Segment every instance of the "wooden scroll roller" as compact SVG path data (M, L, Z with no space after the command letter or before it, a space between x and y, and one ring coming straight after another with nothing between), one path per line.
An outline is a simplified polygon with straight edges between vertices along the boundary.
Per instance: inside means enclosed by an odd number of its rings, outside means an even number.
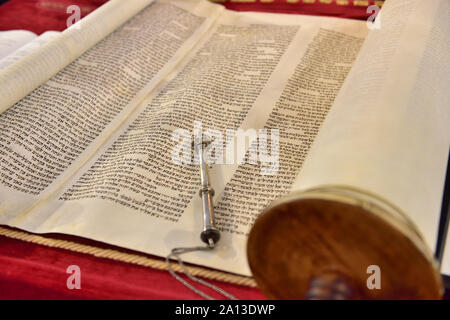
M248 261L254 277L259 287L268 298L277 299L438 299L442 297L443 289L442 280L433 257L414 226L405 215L382 199L370 194L350 188L331 186L293 194L274 202L257 219L250 233L247 248ZM367 270L372 264L380 267L380 288L369 288L367 284L370 275Z

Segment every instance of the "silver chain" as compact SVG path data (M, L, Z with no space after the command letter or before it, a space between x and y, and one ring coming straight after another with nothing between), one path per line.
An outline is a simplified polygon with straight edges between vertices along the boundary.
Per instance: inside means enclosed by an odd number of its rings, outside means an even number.
M192 281L201 284L210 288L217 292L223 296L231 300L238 300L236 297L222 289L206 281L196 277L192 275L184 264L180 256L182 254L190 252L199 251L208 251L214 249L214 247L208 246L197 246L199 247L194 247L174 248L168 256L166 257L166 261L168 268L169 273L176 279L192 291L205 299L210 300L216 300L211 296L200 290L177 274L173 269L171 265L170 260L174 258L177 260L185 275Z

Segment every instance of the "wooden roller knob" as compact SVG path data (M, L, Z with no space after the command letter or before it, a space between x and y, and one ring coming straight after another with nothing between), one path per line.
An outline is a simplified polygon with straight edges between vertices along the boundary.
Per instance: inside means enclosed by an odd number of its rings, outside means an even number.
M312 300L339 300L352 299L355 293L354 290L349 283L348 279L337 273L331 273L324 273L318 277L314 278L310 281L310 285L305 295L305 299Z
M279 299L438 299L442 297L443 291L442 280L432 255L414 227L406 218L374 197L373 203L370 196L358 194L353 190L349 191L334 188L291 195L274 203L259 216L250 232L247 248L248 261L254 277L259 287L268 298ZM367 284L369 276L368 267L376 264L380 269L380 288L370 288Z

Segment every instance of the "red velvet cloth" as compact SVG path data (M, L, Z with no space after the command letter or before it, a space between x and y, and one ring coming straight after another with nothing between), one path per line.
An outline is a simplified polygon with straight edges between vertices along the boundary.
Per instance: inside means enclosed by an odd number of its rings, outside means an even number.
M85 16L107 1L108 0L10 0L0 6L0 30L28 30L38 34L51 30L62 31L66 28L67 20L70 16L66 12L68 6L73 5L78 5L81 10L82 17Z
M161 271L69 251L37 245L0 236L0 299L195 299L200 298L170 276L167 271ZM40 34L48 30L65 30L67 17L66 7L73 4L81 6L83 17L107 0L11 0L0 6L0 30L26 29ZM321 3L307 4L301 0L297 3L288 3L284 0L275 0L271 3L255 1L254 3L233 3L229 0L223 4L230 9L327 15L363 19L367 16L366 7L353 5L351 0L349 5L325 4ZM263 295L256 289L211 281L242 299L262 299ZM78 265L81 269L81 290L67 290L66 281L69 275L66 270L69 265Z
M297 0L297 2L289 2L286 0L270 0L265 2L257 0L249 0L241 2L230 0L225 0L225 2L219 2L229 9L240 11L249 11L270 12L283 13L302 14L338 17L356 19L366 19L370 14L366 14L367 6L375 4L379 5L384 1L367 0L363 1L353 0L330 0L326 1L316 0Z
M98 258L90 255L35 244L0 236L0 299L200 299L197 295L173 278L168 272L102 258ZM256 289L214 281L209 281L242 299L264 299L263 295ZM81 289L68 290L66 282L70 274L66 273L67 268L72 265L80 266L81 273ZM207 288L201 288L216 298L221 298L221 296Z
M0 30L9 30L20 29L29 30L39 34L49 30L63 31L66 27L66 21L69 15L66 12L66 8L70 5L76 5L80 6L83 17L108 0L10 0L0 6ZM340 0L332 0L331 3L324 3L319 0L315 0L314 3L305 3L305 0L300 0L296 3L285 0L274 0L271 2L261 2L258 0L243 2L237 2L230 0L225 0L225 2L218 2L230 9L244 11L276 12L332 16L359 19L366 19L368 16L365 4L374 4L376 0L356 1L352 0L336 3Z

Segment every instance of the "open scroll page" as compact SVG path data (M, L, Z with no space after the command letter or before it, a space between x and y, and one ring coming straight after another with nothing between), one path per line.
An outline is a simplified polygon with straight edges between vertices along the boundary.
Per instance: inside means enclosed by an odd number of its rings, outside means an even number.
M387 1L381 12L381 29L371 31L332 109L329 114L293 188L295 190L327 185L341 185L355 187L377 194L401 209L417 226L429 248L434 251L436 245L450 137L450 107L448 81L450 74L448 57L450 33L448 21L450 4L447 0L405 1Z
M15 226L25 225L29 231L37 231L44 220L28 216L36 205L45 205L57 190L88 160L93 156L109 136L128 116L145 97L173 68L187 53L197 41L201 34L208 30L222 8L218 6L201 5L192 1L177 1L153 3L149 5L125 24L28 95L0 114L0 223ZM6 69L0 76L15 76L14 71L23 65L19 62ZM33 65L33 53L25 58L27 65ZM21 75L36 81L39 74ZM58 41L65 38L61 35L54 39ZM51 48L60 44L47 43ZM61 42L62 47L66 48L67 43ZM106 16L113 20L118 16ZM45 210L48 215L53 213L49 210Z
M53 39L61 33L57 31L48 31L28 42L15 51L0 59L0 71L25 57L42 46L46 43Z
M0 31L0 59L1 59L11 54L18 49L23 46L30 42L37 37L34 33L29 31L23 30L13 30L9 31Z
M4 70L0 74L0 95L2 98L0 102L0 113L4 112L5 110L60 71L63 68L73 61L86 51L122 25L146 6L154 0L130 0L126 1L118 0L113 0L108 2L97 10L66 30L56 39L47 43L23 59L18 63L12 65ZM20 37L25 36L20 33Z
M246 239L252 223L262 209L274 199L288 192L300 170L303 160L357 55L367 32L365 22L328 18L288 15L223 12L212 28L202 35L195 47L151 93L96 152L70 179L24 214L3 218L8 224L36 232L57 232L77 235L165 257L173 247L199 245L202 222L198 167L194 164L180 164L173 161L172 152L181 142L172 135L181 128L191 133L196 123L201 123L204 132L208 129L226 134L227 130L277 128L280 133L280 166L270 175L261 175L261 166L250 163L222 165L213 165L212 180L216 195L215 199L218 228L222 230L222 239L214 253L194 253L186 257L187 261L245 275L250 275L246 257ZM205 16L193 9L183 9L182 3L203 3L211 11L220 7L204 2L172 2L156 2L156 8L172 7L175 22L169 32L164 28L161 32L170 43L186 34L186 30L198 28ZM80 57L83 70L88 71L95 56ZM152 47L159 54L167 52L153 43ZM155 23L154 19L139 19L140 23ZM277 168L276 161L265 163L272 168ZM155 58L150 55L147 63L154 63Z

